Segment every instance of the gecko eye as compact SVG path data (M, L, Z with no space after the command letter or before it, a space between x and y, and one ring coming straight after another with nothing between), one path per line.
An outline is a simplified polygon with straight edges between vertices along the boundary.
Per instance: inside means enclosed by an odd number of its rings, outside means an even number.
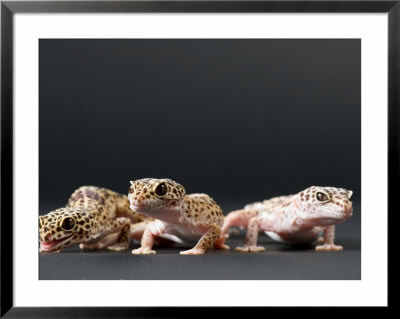
M165 183L161 183L159 184L158 184L154 190L155 194L159 197L162 197L166 195L167 193L167 185L166 187Z
M129 188L129 194L132 194L134 192L134 188L132 184Z
M61 228L66 231L70 231L74 229L76 224L74 219L71 217L67 217L63 219L61 224Z
M328 195L322 192L317 192L316 195L316 199L321 202L326 202L330 200Z

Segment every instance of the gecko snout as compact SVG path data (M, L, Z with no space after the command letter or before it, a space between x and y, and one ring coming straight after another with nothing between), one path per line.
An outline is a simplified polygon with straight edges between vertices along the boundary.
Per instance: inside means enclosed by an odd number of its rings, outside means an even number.
M352 202L350 200L353 194L353 191L349 190L347 192L347 196L348 200L345 201L345 205L344 210L345 210L345 214L351 216L353 211Z
M349 190L347 193L347 196L349 200L350 200L353 194L353 191Z
M351 216L352 215L353 209L351 203L349 204L351 205L346 205L345 208L345 212L346 214Z
M139 206L143 204L145 200L145 197L143 196L136 196L138 197L134 198L133 202L137 205Z
M140 194L137 196L132 196L130 199L131 209L133 208L131 207L137 206L135 207L140 207L144 205L145 200L145 196L141 196Z

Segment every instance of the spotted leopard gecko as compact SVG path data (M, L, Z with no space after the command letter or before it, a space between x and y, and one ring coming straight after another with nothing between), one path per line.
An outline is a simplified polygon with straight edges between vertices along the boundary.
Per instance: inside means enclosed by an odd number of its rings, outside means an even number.
M184 187L176 182L169 179L162 179L146 178L132 181L128 196L130 203L130 208L135 211L154 219L154 220L146 225L141 241L141 247L132 251L133 254L155 254L156 252L152 249L155 239L159 237L176 241L198 241L194 248L189 250L180 252L180 254L189 254L196 255L203 254L208 248L212 246L219 237L224 218L221 209L210 196L203 194L191 194L187 195Z
M60 252L62 248L79 244L81 249L101 249L106 248L110 250L117 251L128 249L130 238L130 231L131 223L142 222L146 216L130 211L128 197L110 190L93 186L82 186L73 192L66 206L55 210L43 216L39 216L39 228L40 252Z
M312 186L294 195L276 197L268 200L247 205L241 210L234 211L228 214L225 218L220 237L216 243L225 250L230 248L224 244L226 236L224 236L230 227L235 226L242 226L247 228L246 241L245 246L236 248L236 251L245 252L258 252L265 251L265 247L257 246L258 231L261 230L268 234L272 239L293 244L309 243L314 241L322 231L325 235L317 240L324 243L315 247L317 251L333 251L342 250L343 246L334 245L335 225L343 222L352 216L352 203L350 199L353 193L352 191L341 188Z

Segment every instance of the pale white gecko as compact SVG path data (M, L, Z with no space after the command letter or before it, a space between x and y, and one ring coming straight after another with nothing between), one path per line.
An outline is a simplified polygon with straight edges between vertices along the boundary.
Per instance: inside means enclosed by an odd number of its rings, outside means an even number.
M335 225L343 222L350 218L353 212L351 198L353 192L342 188L312 186L294 195L276 197L268 200L247 205L243 209L231 212L226 216L220 237L216 243L220 248L229 249L229 246L224 244L229 228L233 226L242 226L247 228L246 241L245 246L236 248L236 251L245 252L261 252L266 250L261 246L257 246L258 232L262 230L273 239L283 242L293 244L298 244L311 243L317 239L324 244L316 246L316 251L335 251L342 250L343 247L334 244L335 231ZM324 231L324 235L321 239L317 236Z

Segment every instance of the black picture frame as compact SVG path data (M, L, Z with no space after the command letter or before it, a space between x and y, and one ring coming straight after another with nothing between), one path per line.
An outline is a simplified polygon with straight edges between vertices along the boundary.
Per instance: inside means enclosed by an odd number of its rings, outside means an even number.
M111 317L116 318L149 316L154 317L178 317L189 313L193 314L194 309L182 308L137 308L91 307L85 308L75 307L53 308L33 307L35 308L13 307L13 221L11 212L13 211L13 21L15 13L69 13L165 12L183 13L196 12L278 12L353 13L388 13L388 160L388 201L389 235L388 242L390 246L390 227L394 227L390 212L395 213L400 210L396 194L400 184L399 163L399 142L400 68L400 1L359 0L355 1L335 1L323 0L289 1L272 0L264 1L128 1L1 1L1 190L1 305L1 317L12 318L48 317L53 318L87 317L100 318ZM212 310L214 315L222 315L226 310L221 308ZM209 310L197 309L195 314L202 315L209 314ZM308 309L290 309L298 314ZM388 304L390 309L391 298L389 297Z

